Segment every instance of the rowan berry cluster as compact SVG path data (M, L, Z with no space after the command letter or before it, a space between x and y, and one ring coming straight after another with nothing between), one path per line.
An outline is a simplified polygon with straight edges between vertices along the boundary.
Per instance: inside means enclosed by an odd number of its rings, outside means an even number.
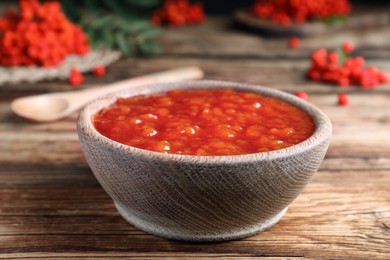
M348 16L351 9L351 5L349 0L339 0L335 1L331 0L315 0L317 1L309 0L257 0L252 6L251 10L254 15L260 18L268 19L275 23L288 26L293 23L297 23L299 24L318 19L323 20L337 16Z
M62 11L60 3L56 1L52 1L41 3L37 0L19 0L19 14L11 8L7 10L4 17L0 19L0 64L6 66L38 66L49 67L58 66L68 54L75 54L82 55L87 53L90 49L88 41L86 36L80 27L70 22Z
M339 52L333 51L328 51L322 48L317 50L312 53L311 58L312 63L307 74L310 79L316 81L321 81L341 86L341 87L353 85L357 85L363 88L371 88L375 87L379 84L389 82L389 77L377 68L373 66L364 67L365 60L362 56L350 57L348 56L353 50L353 45L346 41Z
M203 4L199 2L191 4L188 0L166 0L163 6L159 9L155 11L152 17L152 24L157 25L165 24L173 26L181 26L187 24L194 24L202 22L205 18L204 7L203 9Z

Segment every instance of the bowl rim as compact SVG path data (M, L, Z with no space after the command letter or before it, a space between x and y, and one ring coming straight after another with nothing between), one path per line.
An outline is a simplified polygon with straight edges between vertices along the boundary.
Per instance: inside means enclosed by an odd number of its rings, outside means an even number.
M181 82L150 84L129 87L128 89L117 91L104 95L93 100L83 107L78 116L77 123L77 130L80 140L82 135L87 136L92 141L104 147L135 155L142 158L151 158L165 161L190 162L196 164L231 164L232 161L241 163L285 158L297 153L301 153L313 148L321 143L330 139L332 132L332 123L328 116L318 108L312 104L287 92L273 88L252 84L218 80L197 80ZM313 118L316 128L312 135L304 141L286 148L264 152L252 153L236 155L226 155L206 156L170 154L152 151L130 146L123 144L108 138L98 132L92 124L92 115L101 109L110 105L119 97L126 97L161 93L179 88L192 89L222 89L226 88L241 91L252 92L263 95L276 98L301 108ZM130 92L136 92L135 94Z

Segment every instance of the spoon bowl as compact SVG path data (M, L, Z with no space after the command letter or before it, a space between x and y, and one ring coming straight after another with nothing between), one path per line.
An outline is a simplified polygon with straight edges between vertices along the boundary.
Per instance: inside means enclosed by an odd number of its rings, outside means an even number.
M28 118L37 118L38 121L45 120L51 120L48 118L52 117L57 118L59 114L63 113L65 111L69 108L69 102L64 98L60 96L56 95L40 95L40 96L20 98L15 100L11 105L12 110L17 114L23 117ZM42 116L39 120L38 116ZM50 107L50 109L47 108Z

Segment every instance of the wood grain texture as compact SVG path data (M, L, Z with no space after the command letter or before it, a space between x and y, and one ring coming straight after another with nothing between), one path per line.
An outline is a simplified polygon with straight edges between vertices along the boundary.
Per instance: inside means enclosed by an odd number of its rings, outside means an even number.
M48 166L44 168L35 166L26 166L24 170L15 166L0 169L0 176L8 175L8 179L2 179L1 195L0 241L1 251L7 257L47 256L61 258L61 250L63 256L127 256L140 257L144 255L157 257L168 256L213 256L278 256L317 257L326 255L341 258L359 258L376 257L384 259L390 252L387 243L390 238L388 227L390 214L388 187L390 183L390 171L360 173L355 171L320 171L294 203L280 223L268 231L253 237L242 240L215 244L196 244L164 240L146 234L127 224L117 212L110 199L101 188L87 167L72 167ZM371 179L379 179L374 182L367 182Z
M86 77L86 87L112 82L130 77L184 65L197 65L202 67L209 79L232 80L266 85L291 92L302 89L309 93L310 101L327 113L333 122L334 130L328 153L318 172L300 196L293 202L284 218L270 230L250 238L222 243L190 243L165 240L147 234L128 224L118 213L109 197L100 186L88 167L82 154L75 130L76 115L57 122L41 124L30 123L13 115L8 107L12 98L47 91L72 90L65 82L45 82L34 85L22 85L0 88L0 259L9 259L208 259L258 259L262 257L273 259L390 259L390 225L390 116L390 85L383 85L371 91L363 91L357 88L342 89L306 81L302 74L308 66L308 56L311 50L320 47L335 47L347 39L358 43L357 53L364 55L369 63L390 72L390 27L380 28L369 31L347 31L342 34L304 39L297 50L289 50L285 40L260 37L229 28L229 19L211 17L204 25L169 30L160 37L164 47L163 54L155 58L123 60L108 68L107 78L97 79L91 76ZM346 107L336 106L337 91L348 91L352 103Z

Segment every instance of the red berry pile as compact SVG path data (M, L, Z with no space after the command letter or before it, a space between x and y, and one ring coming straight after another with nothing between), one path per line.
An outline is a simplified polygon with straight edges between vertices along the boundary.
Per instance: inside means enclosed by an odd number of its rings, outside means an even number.
M159 9L155 11L152 17L152 24L156 25L167 24L173 26L182 26L186 24L194 24L202 22L205 18L203 4L199 2L191 4L188 0L166 0L163 6Z
M328 51L324 49L318 49L312 53L311 58L312 63L307 74L310 79L316 81L321 81L342 86L358 85L362 88L371 88L376 87L378 84L390 82L388 75L373 66L364 67L365 60L362 56L350 57L347 55L353 51L353 44L347 42L342 45L342 49L338 52L334 51Z
M90 47L86 36L80 27L74 24L67 19L61 8L60 2L52 1L41 3L37 0L19 0L19 14L11 9L7 10L4 18L0 18L0 64L6 66L38 66L49 67L58 66L68 54L75 54L82 55L88 52Z
M341 16L343 17L349 15L351 8L350 0L336 0L338 1L330 0L258 0L252 5L251 12L257 17L264 19L268 19L275 23L283 25L289 25L293 23L298 23L298 24L318 19L323 20L333 17Z

